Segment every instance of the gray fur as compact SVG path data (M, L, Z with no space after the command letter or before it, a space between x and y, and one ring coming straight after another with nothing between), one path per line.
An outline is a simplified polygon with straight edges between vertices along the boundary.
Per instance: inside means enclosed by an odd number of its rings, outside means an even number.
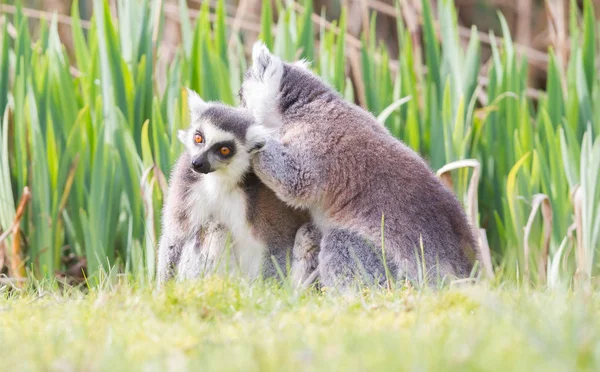
M187 154L183 154L176 163L172 171L171 180L162 213L162 234L159 241L158 253L157 276L159 284L163 283L173 277L177 274L177 266L180 260L184 244L190 241L194 242L201 235L201 227L193 228L188 222L187 216L188 212L188 208L181 208L180 201L184 199L189 189L189 185L193 184L200 175L194 174L188 174L186 171L188 167L189 161Z
M438 179L421 157L389 133L371 114L341 98L335 91L306 69L283 62L270 54L266 48L254 46L254 65L243 83L241 94L242 100L257 118L264 112L278 115L278 135L266 141L265 146L253 157L252 166L257 176L283 200L292 206L309 210L315 222L323 232L319 269L321 284L328 286L345 286L358 275L358 268L362 266L370 281L377 281L384 272L381 243L382 219L384 215L384 241L387 261L395 279L407 278L415 281L423 276L423 269L432 277L469 277L478 254L475 237L458 200ZM273 76L281 76L280 81L271 81ZM256 97L276 97L268 101ZM275 92L265 92L264 89L279 89ZM270 118L268 126L275 127Z
M351 230L337 229L331 229L323 236L321 252L319 258L321 266L320 272L325 281L322 280L323 283L342 289L352 287L358 283L363 283L370 286L377 285L384 285L386 282L386 276L385 267L379 250L373 245L359 234ZM393 263L390 268L390 272L395 272Z
M290 274L292 282L296 286L305 288L316 282L318 271L319 260L318 259L320 247L318 242L321 240L321 232L313 223L307 223L300 227L296 234L293 250L293 262L292 269Z
M245 144L247 132L249 127L248 123L252 123L254 118L245 110L224 105L217 103L213 103L200 115L201 119L209 121L219 128L227 132L233 133L235 137Z
M231 177L239 173L227 171L228 164L221 165L219 169L209 174L199 174L191 168L192 157L187 150L178 159L171 174L166 202L163 208L162 225L163 234L160 239L158 257L158 277L159 285L172 278L180 280L197 278L205 274L224 271L226 267L234 269L240 253L244 251L246 241L235 241L229 219L221 220L225 206L218 205L219 200L209 200L213 194L197 195L210 176L213 183L216 179L228 191L227 195L242 194L245 207L245 216L229 216L234 219L246 218L244 236L251 236L263 246L260 272L261 276L279 278L279 273L287 274L290 268L303 277L308 277L312 273L301 270L315 270L315 264L297 261L293 256L295 240L301 241L303 249L318 251L319 237L310 229L303 226L310 223L309 213L289 207L275 196L274 192L266 187L249 169L248 147L241 146L233 156L248 157L247 170L230 186ZM254 124L253 118L242 110L214 104L206 104L202 102L201 109L192 113L192 121L205 120L222 130L234 134L239 145L253 146L247 139L248 128ZM236 163L239 168L241 162L232 160L228 163ZM187 141L188 135L184 134L183 139ZM198 219L199 211L202 217Z

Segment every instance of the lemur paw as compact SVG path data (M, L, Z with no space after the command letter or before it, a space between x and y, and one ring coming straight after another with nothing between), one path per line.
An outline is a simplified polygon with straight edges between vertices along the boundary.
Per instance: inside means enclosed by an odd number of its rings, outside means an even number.
M262 151L265 146L267 142L266 138L265 140L261 140L254 144L252 148L250 149L249 153L252 155L256 154Z
M262 162L267 161L267 162L271 160L272 156L268 150L272 148L274 140L270 138L265 138L256 142L256 145L252 148L251 152L252 156L251 162L253 167L260 166Z
M272 134L272 130L264 126L259 124L255 124L249 128L246 137L248 143L250 148L249 153L251 154L255 154L259 152L264 148L267 143L271 138Z

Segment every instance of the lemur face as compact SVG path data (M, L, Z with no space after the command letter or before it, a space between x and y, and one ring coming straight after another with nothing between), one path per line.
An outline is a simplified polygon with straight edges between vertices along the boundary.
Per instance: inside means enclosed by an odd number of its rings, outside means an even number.
M264 141L263 128L255 122L251 115L244 110L215 103L205 103L194 91L188 91L188 103L190 111L190 127L179 132L179 139L185 146L190 155L191 161L190 168L197 173L208 174L214 172L218 174L238 181L249 169L251 152Z

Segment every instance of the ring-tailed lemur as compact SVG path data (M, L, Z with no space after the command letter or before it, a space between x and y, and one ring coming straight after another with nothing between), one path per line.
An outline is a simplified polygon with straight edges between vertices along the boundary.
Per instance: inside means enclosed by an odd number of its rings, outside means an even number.
M259 132L265 128L257 125L251 115L244 110L214 103L205 103L194 91L188 91L191 124L188 129L179 132L179 138L187 149L178 160L171 175L167 199L163 209L163 232L159 244L158 278L160 284L174 275L181 279L196 278L204 272L222 269L225 265L236 266L250 279L262 274L265 278L277 276L280 270L285 274L290 262L293 283L304 284L316 267L317 254L320 236L310 222L309 214L290 207L276 197L272 190L265 187L250 169L250 156L259 139L265 137ZM229 232L233 241L231 255L224 257L225 247Z
M385 283L386 267L382 259L382 241L388 267L393 277L414 280L425 277L431 279L447 277L469 277L478 256L476 240L462 208L455 196L442 184L419 155L391 135L370 113L342 99L337 92L323 82L301 63L287 63L272 55L260 41L253 48L253 65L246 74L240 93L241 102L254 116L258 122L276 131L263 148L253 156L252 165L257 176L283 200L292 206L309 210L314 221L323 233L319 256L319 279L322 285L346 288L357 278L377 283Z

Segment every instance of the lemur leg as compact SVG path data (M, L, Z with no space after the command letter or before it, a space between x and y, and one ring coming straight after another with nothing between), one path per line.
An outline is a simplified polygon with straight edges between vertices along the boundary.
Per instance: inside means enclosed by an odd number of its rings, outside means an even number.
M386 281L385 269L380 250L356 232L342 229L334 229L324 234L321 244L321 250L319 256L319 269L320 281L323 287L332 287L342 291L352 290L364 285L370 286L375 285L385 285ZM390 273L395 272L390 268Z
M179 263L185 241L173 235L166 232L163 232L159 241L157 271L157 282L159 289L166 282L174 277L177 273L177 266Z
M319 253L320 247L321 233L318 228L311 223L306 223L299 228L296 234L292 255L292 263L290 276L293 285L298 288L306 288L312 284L317 280L318 274Z
M312 159L308 159L309 154L300 154L287 147L277 140L273 139L268 139L265 144L259 151L255 153L252 159L252 166L254 171L261 181L274 191L279 198L291 205L300 207L305 206L313 199L318 191L322 177L315 173L316 167L307 165L312 163Z
M228 267L236 267L231 250L228 250L227 244L229 239L229 232L224 225L214 222L210 222L203 227L201 231L194 240L190 240L183 248L177 269L177 277L178 281L193 279L216 273L224 273Z

